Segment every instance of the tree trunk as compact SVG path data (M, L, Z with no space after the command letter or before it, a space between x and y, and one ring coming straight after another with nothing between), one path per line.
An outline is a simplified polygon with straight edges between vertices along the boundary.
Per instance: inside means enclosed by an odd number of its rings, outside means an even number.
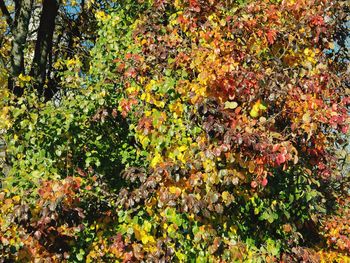
M20 3L19 11L17 12L15 21L12 30L13 40L11 52L11 63L9 83L9 88L18 96L22 95L23 91L22 88L14 86L14 78L18 77L21 73L25 75L24 68L24 49L27 38L29 22L30 20L33 3L33 0L22 0Z
M58 13L59 3L55 0L43 0L43 7L39 26L37 39L35 48L35 52L30 75L34 78L35 82L36 89L38 90L39 95L44 95L46 99L48 99L53 96L52 91L48 90L44 90L44 85L47 77L48 61L48 55L51 53L53 44L53 37L55 26L55 20Z

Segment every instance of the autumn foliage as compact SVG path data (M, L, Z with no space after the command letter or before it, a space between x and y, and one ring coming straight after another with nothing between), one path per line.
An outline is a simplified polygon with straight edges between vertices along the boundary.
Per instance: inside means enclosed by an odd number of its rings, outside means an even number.
M3 179L0 201L0 252L3 258L24 261L45 258L52 261L80 262L292 262L348 262L350 253L349 176L341 167L349 126L349 82L343 62L335 62L327 50L332 50L336 24L334 15L341 7L333 1L323 0L244 1L194 0L158 1L141 1L135 6L118 7L114 10L96 13L100 27L98 40L91 52L92 60L89 72L76 76L74 87L68 82L66 95L58 105L53 102L35 104L36 96L28 92L29 99L7 100L6 112L2 115L6 122L9 161L13 168L9 175ZM68 65L79 68L79 61L69 60ZM31 81L24 81L29 91ZM77 70L69 70L66 76Z

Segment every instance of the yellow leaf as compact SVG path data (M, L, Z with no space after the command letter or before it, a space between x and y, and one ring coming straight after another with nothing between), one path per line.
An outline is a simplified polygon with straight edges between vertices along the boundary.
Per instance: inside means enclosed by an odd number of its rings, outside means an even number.
M68 59L66 63L68 67L73 65L77 62L73 59L69 59L69 61Z
M252 161L250 161L248 167L249 172L252 173L255 171L255 163Z
M259 115L259 111L257 111L257 110L253 108L250 112L250 116L254 118L257 118Z
M11 198L13 199L15 203L19 203L20 199L20 197L19 196L15 196Z
M160 101L154 100L154 105L158 106L156 107L164 108L165 104L165 102L164 101Z
M150 142L150 138L149 140L148 136L142 136L142 138L140 134L141 139L140 137L141 140L140 140L143 147L144 147L145 149Z
M150 232L151 228L152 228L152 224L148 221L144 221L143 226L143 227L146 232Z
M225 102L225 107L223 108L228 109L235 109L238 105L238 103L234 101L232 102L229 101Z
M227 201L230 194L228 193L230 192L225 191L223 192L222 193L222 198L225 203Z
M31 79L31 77L27 75L24 75L21 73L18 78L19 78L20 81L25 82L29 82Z
M170 187L169 188L169 192L173 194L176 194L178 197L181 193L181 189L178 187L172 186Z
M156 153L154 157L151 161L150 166L154 168L157 164L163 161L162 156L158 153Z
M267 108L267 106L262 103L259 104L259 109L263 111L265 111Z
M150 243L154 243L155 241L153 237L154 236L143 235L141 239L142 243L145 244Z
M309 112L308 112L304 114L302 118L303 122L306 123L306 124L311 122L311 118Z
M178 146L178 150L181 152L182 152L186 151L188 147L184 145L183 145L179 147Z
M231 226L230 229L231 233L236 234L237 232L237 227L233 226Z
M101 11L97 11L95 14L95 16L98 20L102 20L103 21L106 17L106 16L105 12Z
M262 101L258 100L253 106L250 112L250 116L254 118L260 117L259 116L260 111L264 111L267 110L267 106L260 102Z

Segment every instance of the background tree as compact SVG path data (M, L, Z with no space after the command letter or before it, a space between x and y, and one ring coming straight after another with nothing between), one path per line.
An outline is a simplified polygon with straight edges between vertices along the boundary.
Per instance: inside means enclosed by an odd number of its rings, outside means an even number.
M1 0L0 5L4 22L6 21L6 28L2 38L3 43L10 47L10 55L2 54L2 58L3 64L8 73L8 82L9 88L18 96L22 95L23 91L18 82L18 76L30 76L33 83L37 91L47 100L51 98L59 88L60 79L59 72L64 68L53 70L53 65L58 61L67 60L75 56L80 57L84 65L88 65L88 52L96 37L94 33L96 27L96 23L94 14L97 9L107 7L111 5L101 1L89 2L85 1L77 2L60 2L53 0L44 1L39 3L32 1L7 1Z

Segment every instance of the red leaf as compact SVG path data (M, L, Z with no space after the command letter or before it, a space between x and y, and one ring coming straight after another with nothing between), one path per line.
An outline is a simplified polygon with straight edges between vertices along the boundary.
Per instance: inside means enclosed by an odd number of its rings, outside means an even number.
M323 26L325 24L324 21L323 17L322 17L318 15L314 16L310 19L310 21L311 25L318 26Z
M254 188L258 187L257 186L257 182L256 181L252 181L251 183L251 187Z
M190 2L190 7L193 11L197 12L201 12L199 11L201 10L199 4L197 0L192 0L188 1Z
M273 145L272 153L273 152L279 151L278 150L280 146L279 144L277 144Z
M278 165L279 165L285 162L286 160L285 155L281 153L277 156L276 161Z
M262 186L266 187L264 186L266 186L268 182L267 178L263 178L262 182Z
M273 44L274 43L276 39L277 31L272 29L269 29L266 34L267 39L269 44Z
M133 68L130 68L124 73L125 77L131 78L135 78L137 74L136 69L132 67Z
M349 127L350 126L347 125L343 126L341 130L342 132L342 133L346 134L348 132L349 128Z

